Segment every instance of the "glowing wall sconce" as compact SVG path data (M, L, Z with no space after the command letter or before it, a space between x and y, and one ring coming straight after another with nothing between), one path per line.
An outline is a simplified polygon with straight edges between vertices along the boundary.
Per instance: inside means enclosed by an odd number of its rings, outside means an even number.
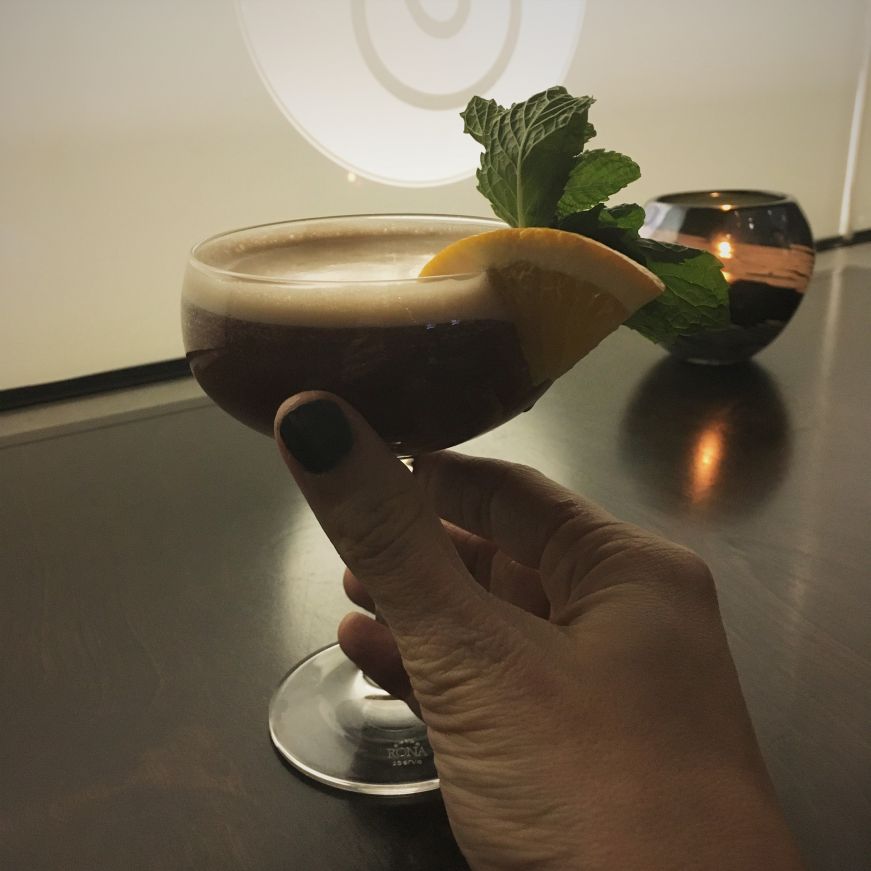
M239 16L250 54L267 89L286 117L308 142L353 175L397 186L434 186L457 181L475 172L481 148L463 133L459 112L475 94L509 104L563 81L577 48L585 7L585 0L507 0L497 3L484 0L347 0L313 4L308 0L236 0Z

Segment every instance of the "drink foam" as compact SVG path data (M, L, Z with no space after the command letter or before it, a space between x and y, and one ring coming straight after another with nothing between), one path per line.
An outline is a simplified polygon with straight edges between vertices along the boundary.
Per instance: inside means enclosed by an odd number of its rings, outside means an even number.
M232 233L199 245L186 273L183 296L186 305L242 320L304 326L392 326L479 319L507 319L507 314L485 274L418 279L418 272L436 252L458 238L497 227L496 222L404 219L339 219L283 224Z

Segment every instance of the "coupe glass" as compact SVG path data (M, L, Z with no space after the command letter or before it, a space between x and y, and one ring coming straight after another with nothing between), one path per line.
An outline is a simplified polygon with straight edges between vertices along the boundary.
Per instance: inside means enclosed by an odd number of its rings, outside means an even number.
M495 220L451 216L405 215L366 215L294 221L241 229L210 238L193 248L185 276L182 299L183 334L190 368L203 389L220 407L253 429L271 436L276 409L288 396L313 388L338 394L358 409L400 458L453 446L503 423L532 405L549 384L533 384L513 325L484 273L417 278L419 271L435 252L457 239L504 226ZM277 687L269 709L270 734L277 749L295 767L320 782L351 791L385 795L409 794L437 788L438 782L424 724L403 704L373 684L333 644L296 665Z

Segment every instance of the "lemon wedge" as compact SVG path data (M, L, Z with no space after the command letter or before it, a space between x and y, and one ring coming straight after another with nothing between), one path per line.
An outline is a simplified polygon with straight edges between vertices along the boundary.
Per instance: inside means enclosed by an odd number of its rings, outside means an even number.
M553 380L566 372L638 309L663 292L665 286L655 275L626 256L594 240L574 233L548 228L506 228L463 238L442 249L422 268L421 277L485 272L515 325L534 383Z

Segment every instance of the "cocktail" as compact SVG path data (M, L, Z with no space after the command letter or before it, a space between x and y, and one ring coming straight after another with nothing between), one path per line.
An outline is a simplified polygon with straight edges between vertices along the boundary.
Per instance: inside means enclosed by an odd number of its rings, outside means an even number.
M481 218L416 215L369 215L301 220L241 229L210 238L194 248L185 275L182 309L185 347L193 374L218 405L251 428L271 436L275 412L286 398L307 389L339 394L359 411L400 458L453 446L502 424L533 405L552 382L633 314L643 315L635 327L657 341L693 324L698 299L703 323L725 304L726 294L706 291L704 283L723 280L711 255L662 246L637 237L643 213L640 207L588 208L592 189L601 198L625 185L627 159L612 152L581 153L593 130L585 119L591 98L573 98L557 87L506 110L489 101L472 102L465 116L468 130L486 147L478 179L505 223ZM436 788L438 781L424 726L405 705L369 682L333 644L297 665L278 686L270 707L270 731L277 749L296 767L318 781L349 790L377 794L407 794ZM653 272L681 277L678 293L672 293ZM662 293L665 304L649 307Z

